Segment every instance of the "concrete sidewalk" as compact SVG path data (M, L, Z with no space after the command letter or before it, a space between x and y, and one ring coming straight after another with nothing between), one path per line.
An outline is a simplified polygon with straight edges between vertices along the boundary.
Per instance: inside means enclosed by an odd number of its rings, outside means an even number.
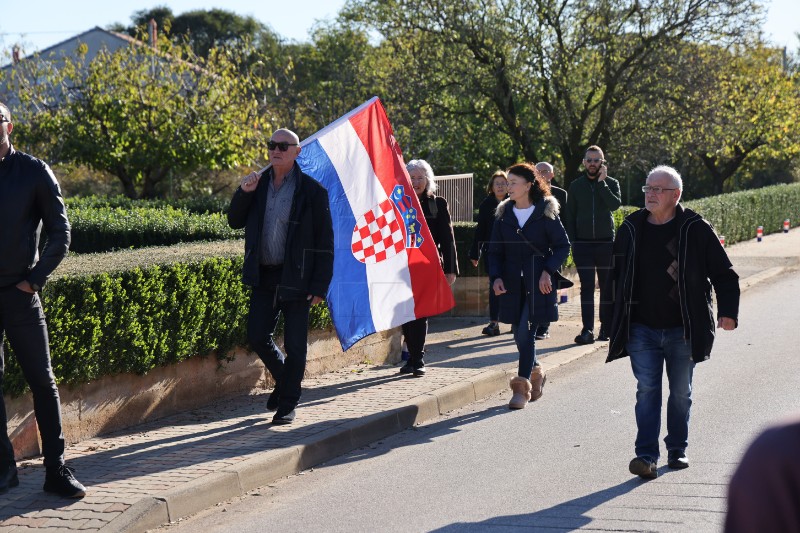
M477 400L508 389L508 379L516 374L517 351L505 325L500 336L489 338L479 333L486 321L476 318L433 318L427 346L428 373L423 379L397 375L397 366L357 365L304 381L304 394L294 425L271 426L272 413L265 411L267 394L256 394L224 402L69 446L66 458L88 490L86 498L76 501L64 500L41 492L44 473L39 459L20 463L20 485L0 497L0 533L45 529L49 531L143 531L196 512L293 473L303 470ZM729 252L745 288L800 265L800 229L778 234L729 247ZM537 343L545 370L551 370L588 354L604 357L605 343L577 347L572 340L580 330L578 302L574 299L561 307L562 320L551 325L551 338ZM548 401L547 387L541 401Z

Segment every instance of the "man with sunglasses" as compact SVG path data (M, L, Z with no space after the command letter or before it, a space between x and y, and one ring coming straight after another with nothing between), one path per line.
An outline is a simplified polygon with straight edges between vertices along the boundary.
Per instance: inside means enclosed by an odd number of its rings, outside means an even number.
M70 228L60 187L49 166L42 161L15 149L10 142L13 125L9 108L0 102L0 345L0 469L0 495L19 484L14 451L8 433L6 412L2 391L4 360L2 337L5 333L32 393L35 415L42 443L45 471L44 491L70 498L79 498L85 496L85 487L75 479L72 469L64 464L65 441L62 431L60 399L51 364L47 325L38 293L67 253L70 241ZM37 252L41 227L46 230L47 240L41 255Z
M301 171L295 160L301 151L298 135L287 129L277 129L268 143L270 167L261 174L254 172L243 178L232 199L228 214L229 225L233 228L245 228L245 252L243 270L243 282L252 287L248 320L248 341L274 379L275 387L267 402L267 409L276 411L272 423L280 425L292 423L301 394L301 384L306 365L309 310L311 306L323 301L331 281L333 270L333 230L327 191L320 183ZM284 355L275 343L274 334L280 313L284 319Z
M695 364L709 359L715 335L715 327L730 331L736 328L740 293L737 274L711 225L698 214L679 205L682 191L682 180L675 168L660 166L650 171L644 187L646 207L629 215L620 227L613 246L614 261L611 281L614 293L610 328L609 361L629 356L637 387L635 414L637 429L634 458L629 465L629 472L646 479L656 478L661 424L663 370L665 366L669 385L667 408L667 434L664 440L668 454L668 468L683 469L689 466L685 451L688 444L688 430L692 397L692 377ZM716 294L719 318L714 322L711 293L712 285Z
M621 206L621 196L619 182L607 175L607 168L602 149L594 144L586 150L583 162L586 172L572 182L569 188L567 206L563 219L572 247L573 260L577 268L580 284L582 331L574 340L580 345L595 343L594 328L594 304L595 278L597 277L600 288L600 330L596 340L604 341L608 340L606 308L605 302L609 301L610 289L605 285L611 266L612 248L615 230L615 226L612 213Z

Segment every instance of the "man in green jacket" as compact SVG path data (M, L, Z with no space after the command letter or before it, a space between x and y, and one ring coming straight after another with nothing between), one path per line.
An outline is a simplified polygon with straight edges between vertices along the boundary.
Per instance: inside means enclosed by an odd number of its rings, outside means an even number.
M579 275L582 325L581 333L574 339L577 344L590 344L595 341L594 330L594 304L595 276L599 281L601 302L608 302L611 296L606 281L610 272L615 228L612 213L621 206L621 198L619 182L607 175L607 168L602 149L598 146L592 145L586 150L583 162L586 172L571 183L569 188L567 205L563 219L572 247L573 259ZM600 330L596 340L607 341L608 337L607 328L610 324L610 317L605 316L607 306L600 305Z

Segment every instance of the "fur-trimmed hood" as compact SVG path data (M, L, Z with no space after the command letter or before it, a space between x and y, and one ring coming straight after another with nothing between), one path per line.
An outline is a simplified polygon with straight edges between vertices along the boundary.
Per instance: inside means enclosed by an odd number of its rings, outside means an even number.
M540 208L544 207L544 215L553 220L554 220L559 216L560 210L560 205L557 199L552 196L547 196L535 204L534 214L541 213ZM495 212L495 216L497 219L501 219L507 207L511 204L512 208L514 203L509 197L498 204Z

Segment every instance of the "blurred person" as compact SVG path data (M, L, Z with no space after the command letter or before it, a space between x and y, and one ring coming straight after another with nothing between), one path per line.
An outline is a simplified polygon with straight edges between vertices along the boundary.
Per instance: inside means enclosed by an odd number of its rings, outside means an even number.
M486 187L487 195L480 205L473 242L469 252L470 261L474 267L478 267L479 260L483 257L484 269L488 272L486 253L495 219L495 211L500 202L507 198L507 176L505 171L497 170L492 176ZM481 330L483 335L495 336L500 334L498 319L498 298L494 293L490 282L489 295L489 324Z
M687 468L689 463L686 453L692 397L692 378L695 364L709 359L715 336L715 327L730 331L736 329L740 293L738 277L712 226L697 213L680 205L683 183L680 175L673 167L659 166L651 170L642 189L645 194L645 207L629 215L621 225L613 245L614 265L609 283L614 293L609 308L611 318L608 362L628 356L637 385L635 412L637 431L634 457L628 466L631 473L647 479L656 478L661 424L662 396L662 374L665 366L669 387L667 406L667 434L664 440L668 454L668 467L675 469ZM719 318L714 323L711 291L712 285L716 294Z
M579 276L580 286L582 329L575 342L582 345L594 343L594 303L595 279L598 279L600 290L600 327L597 340L604 341L608 340L607 328L610 317L604 316L604 310L607 306L601 305L611 297L606 283L611 267L611 260L615 226L612 213L621 206L621 196L619 182L607 175L607 163L601 148L593 145L586 150L583 162L586 172L572 182L569 188L567 206L563 220L572 244L572 256Z
M412 186L417 196L427 224L437 248L444 273L448 284L452 285L459 274L454 234L447 202L444 198L435 195L437 186L431 166L423 159L408 161L407 166ZM409 360L398 370L402 374L411 374L415 377L422 377L426 373L424 357L428 323L428 317L421 317L406 323L402 327L403 336L409 353Z
M568 236L558 216L559 208L557 200L550 195L549 185L542 178L537 178L535 169L530 163L515 164L508 169L508 198L498 206L489 249L489 272L495 294L500 296L499 320L513 325L514 338L519 354L518 375L511 380L512 397L508 408L523 409L528 402L542 397L546 376L536 357L536 343L535 334L538 324L559 320L553 276L567 258L570 247Z
M730 481L728 489L728 505L724 532L729 533L800 533L800 415L762 431L748 448Z
M536 173L540 177L550 186L551 194L559 203L560 212L566 208L568 195L567 191L553 184L554 174L554 167L549 162L540 162L535 165ZM538 325L535 337L538 340L543 340L549 338L549 322L545 322Z
M323 301L331 281L333 272L333 231L327 191L320 183L301 171L295 160L301 151L298 135L287 129L277 129L268 142L270 167L261 174L254 172L243 178L231 201L228 216L229 225L234 229L245 228L245 256L243 268L243 282L252 287L247 330L248 341L274 379L275 387L267 402L267 410L276 410L272 423L278 425L290 424L294 421L301 394L301 384L306 366L309 317L310 307ZM284 354L275 343L274 333L281 313L284 319Z
M0 102L0 226L3 230L0 234L0 386L4 374L3 333L7 337L32 393L36 420L41 438L45 476L43 490L69 498L82 498L87 490L74 476L74 470L64 464L65 448L59 392L52 369L47 325L39 294L51 274L67 254L71 238L71 230L59 184L49 166L41 160L15 149L9 140L14 127L9 108ZM14 449L8 433L8 422L3 395L0 387L0 422L2 426L0 437L0 495L19 485ZM40 256L38 250L41 227L45 229L48 238Z

